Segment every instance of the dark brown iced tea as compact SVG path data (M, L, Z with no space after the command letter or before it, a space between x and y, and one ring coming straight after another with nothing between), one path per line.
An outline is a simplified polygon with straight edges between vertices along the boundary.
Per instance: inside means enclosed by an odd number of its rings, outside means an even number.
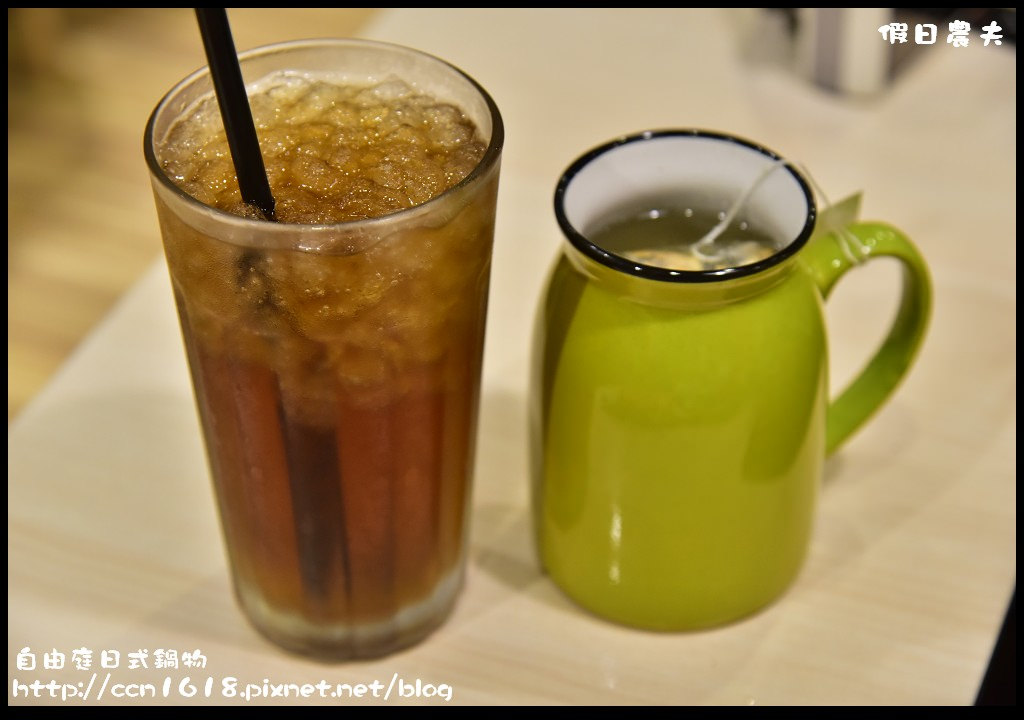
M350 87L294 75L267 80L251 102L280 223L267 223L242 203L213 100L195 109L159 143L162 170L181 190L204 204L249 219L238 221L189 217L163 189L157 192L157 206L238 599L258 629L280 644L304 652L344 657L377 655L414 642L442 622L461 585L468 493L472 467L497 179L497 157L480 169L500 124L487 139L457 106L431 98L396 78L368 87Z

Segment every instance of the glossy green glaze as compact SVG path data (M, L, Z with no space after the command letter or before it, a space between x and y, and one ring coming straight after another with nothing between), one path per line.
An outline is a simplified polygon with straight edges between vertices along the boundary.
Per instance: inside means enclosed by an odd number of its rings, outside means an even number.
M930 292L925 266L907 239L889 226L862 224L851 228L860 241L854 255L833 236L814 237L795 257L750 277L706 283L668 282L641 278L606 267L568 245L553 269L536 323L531 406L531 442L535 524L542 563L555 582L580 605L602 616L629 625L658 630L689 630L722 624L750 614L777 598L796 577L808 548L823 459L879 406L904 374L919 347L928 319ZM903 304L888 340L858 380L830 408L823 301L838 278L857 262L881 255L897 256L906 267Z

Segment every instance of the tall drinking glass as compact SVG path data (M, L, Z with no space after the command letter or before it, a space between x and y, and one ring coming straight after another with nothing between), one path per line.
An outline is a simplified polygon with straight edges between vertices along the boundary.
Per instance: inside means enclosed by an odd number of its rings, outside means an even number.
M446 62L410 49L365 41L317 41L278 44L239 55L247 85L283 70L295 77L317 76L340 85L376 86L384 102L398 81L438 101L438 108L456 107L475 125L484 152L468 175L430 200L378 217L335 223L268 222L219 210L185 193L166 171L170 159L184 151L176 126L190 122L198 102L213 92L206 68L183 80L163 98L148 122L144 144L237 599L256 629L279 645L302 653L337 658L379 656L419 641L445 620L462 583L491 254L503 127L495 102L474 80ZM351 162L351 171L373 180L391 158L366 155ZM276 188L279 209L293 190Z

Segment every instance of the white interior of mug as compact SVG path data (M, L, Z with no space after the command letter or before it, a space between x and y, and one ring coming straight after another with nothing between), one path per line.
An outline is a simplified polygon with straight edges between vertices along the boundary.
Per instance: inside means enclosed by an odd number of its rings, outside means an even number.
M699 131L680 130L645 133L610 143L583 156L565 172L556 195L556 212L571 241L589 242L587 235L604 221L610 209L644 198L680 198L680 206L724 213L753 186L753 190L743 204L741 216L744 221L772 239L778 255L788 256L806 241L813 227L815 211L813 197L807 183L790 165L770 151L738 138Z

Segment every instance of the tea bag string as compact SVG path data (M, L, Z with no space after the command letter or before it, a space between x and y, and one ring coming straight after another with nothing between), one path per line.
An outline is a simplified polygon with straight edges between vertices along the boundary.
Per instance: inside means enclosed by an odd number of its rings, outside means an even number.
M719 261L721 254L721 250L715 248L715 241L729 227L756 189L778 168L790 164L785 159L777 158L764 169L736 200L717 224L692 246L692 253L706 263ZM708 253L713 250L717 250L717 253Z
M715 263L721 259L722 250L715 248L715 241L731 224L751 196L770 175L781 166L793 165L785 159L777 158L763 170L735 201L719 222L692 246L692 253L705 263ZM848 228L839 224L828 210L833 205L826 194L805 166L799 163L798 168L809 181L814 192L823 199L826 210L820 215L825 221L822 229L833 234L842 252L852 265L858 265L864 262L870 250Z
M820 216L826 220L822 230L833 233L842 252L852 265L860 265L865 261L870 250L861 242L859 238L843 225L837 225L835 218L827 211L833 206L826 194L805 166L801 164L799 168L810 183L814 192L821 197L824 202L826 209Z

